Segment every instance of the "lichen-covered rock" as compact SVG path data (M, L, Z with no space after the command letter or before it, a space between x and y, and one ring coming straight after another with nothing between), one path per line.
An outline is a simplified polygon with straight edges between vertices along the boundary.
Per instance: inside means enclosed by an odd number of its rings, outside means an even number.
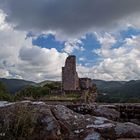
M1 103L0 110L0 140L12 140L16 139L25 140L77 140L113 140L121 138L140 138L140 126L137 125L132 123L123 123L115 122L106 118L97 116L87 115L83 115L75 112L65 106L61 105L47 105L43 102L37 102L24 101L20 102L12 103L5 102Z
M8 140L17 139L28 140L35 140L33 139L40 140L59 139L60 139L60 128L58 123L55 119L51 112L50 107L42 103L38 103L34 102L35 103L29 102L19 102L21 103L8 104L5 106L0 107L0 133L5 135L0 137L1 138Z
M127 123L117 123L115 127L115 131L117 139L118 138L140 138L140 126L137 125L129 122L125 122Z
M121 138L119 139L115 139L118 140L140 140L139 138Z
M97 126L95 125L99 126L98 125L111 123L113 121L111 121L107 119L102 117L98 117L87 115L85 115L79 114L71 110L64 106L60 105L55 105L57 106L52 107L52 111L55 116L59 121L63 122L64 125L72 131L74 132L81 131L85 129L90 128L89 126L92 125Z
M63 127L64 125L66 129L67 127L67 132L69 132L69 137L72 132L73 135L73 133L77 134L81 134L88 130L89 129L94 129L94 131L98 132L100 135L106 139L107 139L126 138L126 134L124 130L124 125L127 125L124 123L114 122L103 117L97 117L89 115L84 115L77 113L74 112L66 107L61 105L57 105L52 108L53 115L54 113L57 118L57 119L63 123ZM129 132L130 134L129 133L130 138L140 137L140 133L139 126L131 123L130 128L131 126L131 125L135 128L134 132ZM119 135L117 130L120 129L122 135ZM127 124L129 124L128 122ZM126 132L128 132L127 130ZM124 137L123 135L124 133ZM139 131L136 131L137 130Z
M104 105L93 104L89 105L68 105L67 107L78 113L82 114L86 115L84 114L89 114L93 116L98 116L107 118L111 120L116 121L120 120L120 113L121 112L117 111L117 107L114 105Z
M101 134L95 131L93 130L95 129L89 129L85 131L81 134L83 140L104 140L101 135Z
M93 107L92 111L93 115L105 117L109 119L114 120L114 121L119 120L120 116L120 112L113 108L109 108L108 106L102 105L98 105L100 106Z

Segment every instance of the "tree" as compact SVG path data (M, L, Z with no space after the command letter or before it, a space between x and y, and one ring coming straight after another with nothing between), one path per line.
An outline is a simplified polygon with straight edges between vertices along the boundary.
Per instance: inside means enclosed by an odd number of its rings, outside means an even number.
M9 101L13 101L13 96L7 93L7 91L5 86L1 81L0 84L0 100Z
M5 85L1 82L0 83L0 93L4 93L5 92L6 93L7 92L6 89Z

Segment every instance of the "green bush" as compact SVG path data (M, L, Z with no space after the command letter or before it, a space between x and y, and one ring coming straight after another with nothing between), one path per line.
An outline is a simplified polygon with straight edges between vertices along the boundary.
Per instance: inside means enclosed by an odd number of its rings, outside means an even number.
M97 96L97 102L112 103L140 103L140 98L135 98L124 96L120 94L121 95L117 94L112 94L114 95L110 94L106 94L108 95L101 95Z
M5 86L1 81L0 83L0 101L13 101L14 100L14 96L8 93Z
M32 136L33 130L34 132L35 124L33 124L37 121L35 119L36 117L35 110L30 110L27 108L23 106L19 106L15 108L14 112L10 112L9 110L8 114L11 119L12 117L11 121L7 121L3 122L3 124L0 128L0 132L4 133L6 135L3 138L6 140L30 140L30 139Z
M57 82L52 82L54 83L48 83L43 86L43 88L47 87L48 88L51 90L60 90L61 88L61 83Z
M14 101L14 96L7 93L4 93L0 92L0 101Z
M35 99L38 99L44 96L49 94L50 90L47 86L41 87L37 86L39 87L33 86L29 86L25 88L16 94L15 99L18 100L19 100L25 97L31 97Z
M6 89L5 85L1 82L0 83L0 92L5 93L3 92L7 92Z

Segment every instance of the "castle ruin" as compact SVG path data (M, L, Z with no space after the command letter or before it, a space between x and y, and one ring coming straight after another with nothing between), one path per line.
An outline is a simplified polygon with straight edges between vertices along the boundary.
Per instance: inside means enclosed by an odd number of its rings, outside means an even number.
M66 60L65 65L66 66L62 67L62 86L64 91L72 91L79 90L79 80L78 75L76 71L76 57L73 55L69 56L68 56Z
M91 79L89 78L80 78L79 79L78 74L76 70L76 56L72 55L68 56L66 60L65 65L66 66L62 67L62 87L63 91L76 91L87 90L93 87L93 84Z

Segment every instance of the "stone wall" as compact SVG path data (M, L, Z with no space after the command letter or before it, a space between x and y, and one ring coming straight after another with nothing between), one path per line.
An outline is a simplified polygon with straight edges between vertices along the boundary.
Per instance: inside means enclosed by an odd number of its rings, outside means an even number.
M66 60L65 65L66 66L62 67L62 86L63 92L68 94L69 93L73 93L77 94L81 93L83 99L87 102L94 102L96 100L97 92L96 92L97 90L96 85L93 85L92 80L89 78L78 78L78 75L76 71L76 56L72 55L71 55L69 56L68 56Z
M79 81L81 89L85 90L91 88L92 88L93 84L91 79L89 78L80 78Z
M76 71L76 57L72 55L71 55L69 56L68 56L66 60L65 65L66 66L62 67L62 86L64 91L73 91L81 89L79 87L79 80L78 75Z

